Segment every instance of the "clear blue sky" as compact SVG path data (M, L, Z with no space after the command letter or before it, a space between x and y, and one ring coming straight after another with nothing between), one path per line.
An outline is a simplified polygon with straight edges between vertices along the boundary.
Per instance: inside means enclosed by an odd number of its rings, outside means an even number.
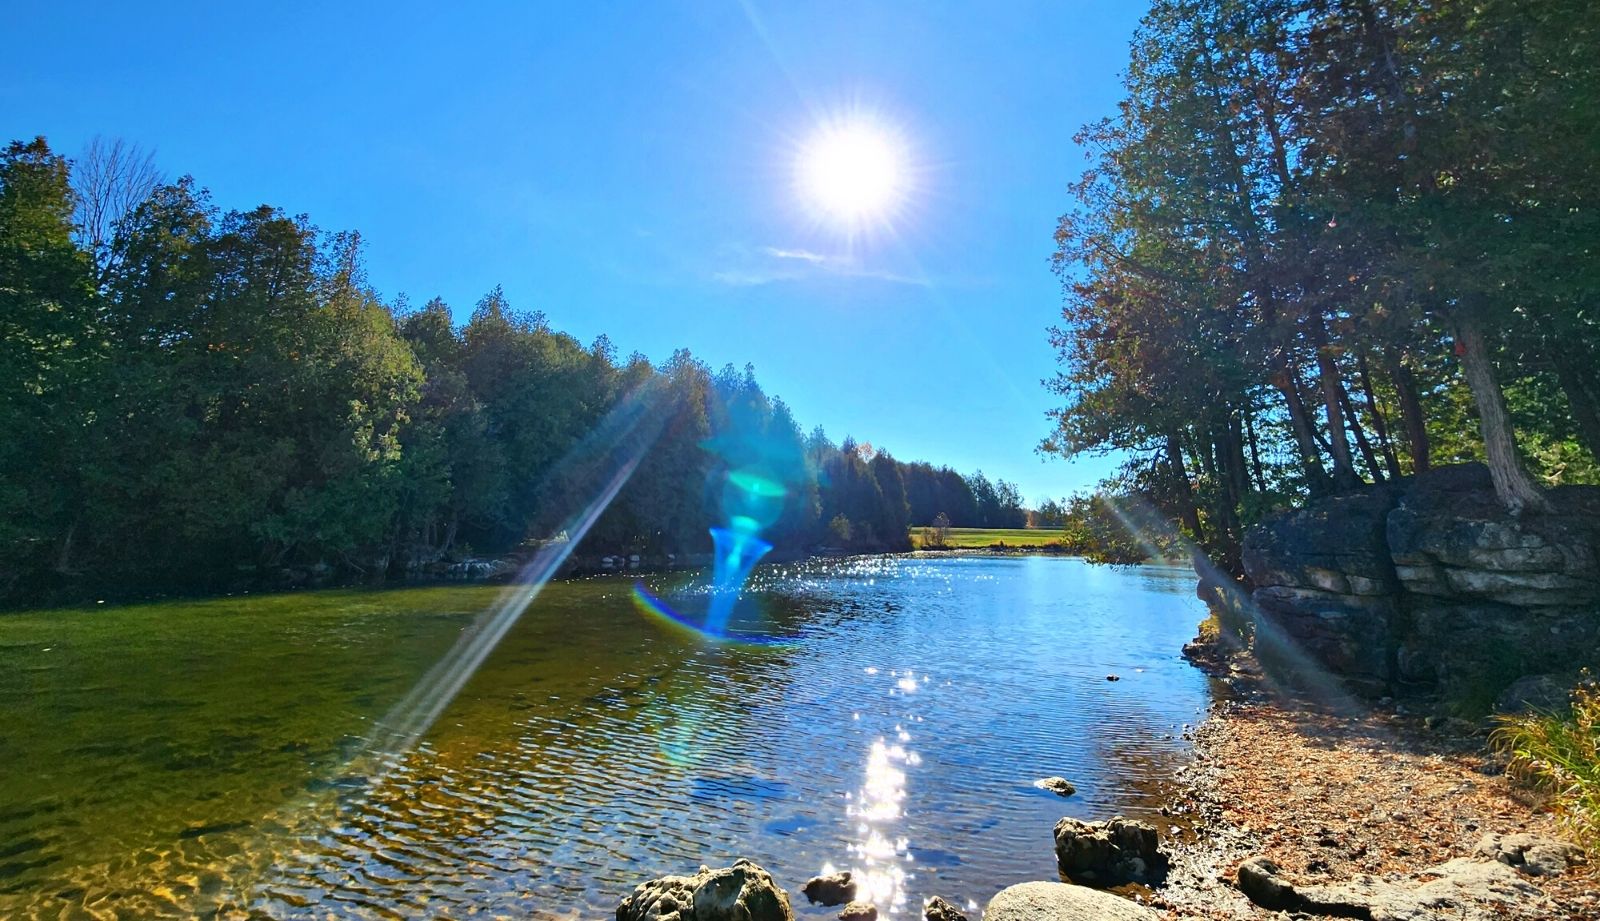
M1068 207L1067 185L1086 164L1070 137L1081 124L1112 112L1140 4L1107 0L980 3L714 3L303 4L271 3L29 3L11 11L7 61L0 63L0 130L8 140L42 134L69 156L97 133L150 147L169 175L192 174L224 208L273 203L326 229L359 229L368 243L369 278L386 296L445 297L461 320L492 285L586 342L601 333L658 361L684 346L711 365L753 363L766 390L788 400L803 424L872 442L903 459L925 459L1016 481L1029 501L1093 485L1111 466L1107 460L1043 461L1035 454L1052 400L1039 383L1055 369L1045 330L1058 316L1061 292L1048 264L1055 218ZM849 237L806 212L794 188L795 153L823 120L859 111L893 127L917 169L892 230Z

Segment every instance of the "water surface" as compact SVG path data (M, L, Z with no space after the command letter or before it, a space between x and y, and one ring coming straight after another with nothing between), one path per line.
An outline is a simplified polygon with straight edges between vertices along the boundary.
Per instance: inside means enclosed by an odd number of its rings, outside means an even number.
M1204 614L1185 570L1092 567L1068 558L860 558L757 570L744 621L787 640L777 645L714 644L641 613L623 577L552 583L511 631L415 750L387 772L361 753L376 724L500 593L492 586L325 592L0 616L0 917L606 917L638 880L748 856L765 866L791 891L826 866L861 871L881 911L915 918L930 894L977 905L1008 883L1054 877L1050 827L1061 816L1155 815L1160 785L1183 755L1181 727L1203 713L1208 683L1177 654ZM1079 794L1064 800L1031 786L1049 774L1071 778ZM651 580L663 594L682 589L680 577ZM797 897L801 916L831 917L836 910L810 909Z

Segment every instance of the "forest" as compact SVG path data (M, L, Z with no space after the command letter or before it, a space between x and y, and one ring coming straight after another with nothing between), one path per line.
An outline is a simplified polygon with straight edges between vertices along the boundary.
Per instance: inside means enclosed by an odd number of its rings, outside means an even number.
M1118 452L1127 458L1111 491L1143 500L1236 574L1242 530L1275 508L1460 461L1485 461L1502 502L1512 514L1538 514L1550 486L1600 482L1600 118L1600 5L1577 0L1156 0L1135 37L1118 112L1080 132L1090 162L1058 227L1055 261L1066 292L1062 323L1053 333L1062 368L1049 384L1062 401L1042 450L1052 453Z
M326 232L273 206L222 213L191 178L165 182L149 155L124 142L97 141L71 161L40 139L12 142L0 157L0 491L0 600L214 590L266 582L288 565L328 566L352 578L383 578L443 560L504 553L559 534L595 480L574 458L605 458L592 443L626 408L647 419L648 440L584 539L597 552L707 552L729 459L716 448L731 435L760 441L764 455L789 472L783 510L764 537L791 553L822 546L852 551L909 549L907 527L943 516L957 527L1021 527L1026 516L1015 485L924 463L904 463L851 437L835 445L819 426L806 434L782 400L765 395L750 368L715 371L682 349L657 366L638 353L622 358L605 336L585 346L535 312L519 311L497 287L459 325L445 302L385 302L364 277L359 234Z

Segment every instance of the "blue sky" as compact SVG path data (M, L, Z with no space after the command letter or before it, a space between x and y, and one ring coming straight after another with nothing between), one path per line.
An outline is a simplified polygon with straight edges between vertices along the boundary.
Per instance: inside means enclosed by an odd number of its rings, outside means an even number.
M789 401L802 423L885 447L902 459L925 459L1016 481L1029 501L1090 486L1112 466L1106 459L1042 460L1035 454L1052 400L1039 383L1055 369L1045 330L1058 316L1061 292L1048 264L1053 227L1086 160L1070 138L1081 124L1112 112L1140 4L1083 0L983 3L714 3L304 4L28 4L11 12L7 62L0 64L0 131L9 139L41 134L70 156L97 133L150 147L168 174L190 173L226 208L272 203L328 229L357 229L366 237L370 280L387 296L404 292L416 305L439 294L464 318L484 292L500 283L516 307L538 310L585 342L605 332L624 354L638 350L659 361L684 346L711 365L753 363L766 390ZM851 236L808 211L794 187L796 154L819 126L846 113L887 125L903 142L915 179L889 227Z

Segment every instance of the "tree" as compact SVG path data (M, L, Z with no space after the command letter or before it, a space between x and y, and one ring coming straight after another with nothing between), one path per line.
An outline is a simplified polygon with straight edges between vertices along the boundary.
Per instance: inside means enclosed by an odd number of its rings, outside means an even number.
M109 140L95 136L71 168L72 184L75 195L75 228L79 245L89 253L95 264L97 278L103 281L121 255L115 244L121 222L162 185L162 176L155 163L153 154L120 138Z

